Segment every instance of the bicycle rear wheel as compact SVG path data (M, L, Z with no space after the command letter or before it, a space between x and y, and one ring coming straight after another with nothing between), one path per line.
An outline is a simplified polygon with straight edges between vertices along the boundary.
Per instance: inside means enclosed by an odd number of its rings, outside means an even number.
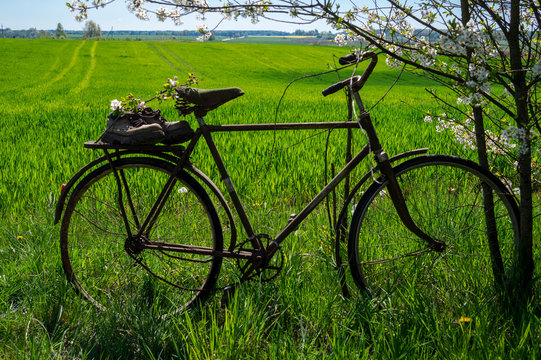
M161 249L144 249L140 244L148 241L200 246L218 252L223 249L221 226L216 210L202 187L194 178L184 171L177 173L173 189L150 232L139 238L129 237L123 218L118 197L118 184L111 165L107 164L95 170L83 179L74 190L67 205L61 228L61 252L64 271L78 293L100 309L118 312L150 309L160 315L183 309L205 299L215 285L223 258L210 255L199 255ZM139 157L115 160L114 164L120 179L125 179L125 184L122 188L122 200L132 235L137 233L154 203L175 168L172 164L159 159Z
M496 177L471 161L449 156L434 155L414 158L399 165L394 169L410 213L417 226L427 234L446 243L447 247L442 253L430 250L426 242L418 238L403 225L386 190L386 182L372 184L361 199L353 215L348 242L348 253L351 272L356 285L363 290L368 290L382 302L386 301L394 307L412 297L429 296L431 304L440 304L447 311L458 313L465 306L482 303L494 297L494 282L502 284L505 272L510 269L518 236L518 211L515 201L506 188ZM494 207L494 222L487 222L491 217L483 196L483 184L490 192Z

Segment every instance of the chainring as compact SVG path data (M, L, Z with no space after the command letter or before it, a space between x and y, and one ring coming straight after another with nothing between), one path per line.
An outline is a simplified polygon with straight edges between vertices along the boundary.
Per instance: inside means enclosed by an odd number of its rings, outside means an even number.
M277 277L283 268L284 256L281 247L278 246L279 257L275 255L270 258L265 259L261 265L257 267L257 269L247 276L246 279L251 280L255 280L263 282L267 282L272 280ZM250 260L238 259L236 261L239 270L244 278L248 269L253 264ZM259 239L261 243L266 244L264 249L268 249L271 242L273 242L272 238L267 234L256 234L255 238ZM237 245L237 250L252 250L251 243L252 239L249 239Z

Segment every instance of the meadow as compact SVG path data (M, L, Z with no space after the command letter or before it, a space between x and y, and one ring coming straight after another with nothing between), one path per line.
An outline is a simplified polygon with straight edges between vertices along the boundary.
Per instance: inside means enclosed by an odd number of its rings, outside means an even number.
M537 285L533 302L524 309L511 310L500 300L463 308L464 313L439 312L436 306L413 298L403 311L380 311L379 305L360 297L343 298L334 267L332 234L324 207L284 243L285 267L278 278L268 283L251 282L241 286L227 308L221 306L219 293L198 309L160 319L150 311L126 311L120 315L99 311L77 296L63 274L59 248L59 225L53 225L54 209L62 186L81 167L100 154L83 148L83 142L97 139L104 130L110 101L131 94L150 99L168 78L178 75L181 80L193 72L200 80L200 88L241 87L245 95L211 112L206 119L210 124L341 121L348 115L343 94L323 98L320 90L351 74L352 68L315 77L311 75L329 70L349 50L333 47L257 44L50 40L0 39L0 126L0 358L163 358L240 359L293 358L374 359L385 358L539 358L541 353L539 291ZM327 132L307 131L299 132L216 135L215 140L257 231L273 234L324 185L325 154L337 167L344 162L345 131L333 131L326 150ZM387 68L382 58L362 97L371 113L385 149L392 155L426 146L430 153L450 154L475 159L475 155L423 120L427 110L438 114L438 105L426 94L425 87L433 87L443 96L451 96L443 89L411 74L402 74L397 84L386 94L400 72ZM208 153L201 148L192 162L219 183L218 176ZM168 120L178 119L172 103L147 105L160 107ZM498 172L509 173L513 170L501 160ZM363 137L354 138L355 151L364 145ZM537 240L540 233L539 216L534 225ZM369 169L366 163L355 177ZM186 118L195 127L195 118ZM534 259L541 261L538 249Z

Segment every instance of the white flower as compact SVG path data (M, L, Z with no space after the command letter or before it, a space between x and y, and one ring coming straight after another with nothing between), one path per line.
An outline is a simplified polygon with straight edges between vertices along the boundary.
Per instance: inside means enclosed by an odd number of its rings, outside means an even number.
M346 39L346 35L344 34L337 34L334 40L334 42L338 44L340 46L345 46L347 43Z
M386 62L387 66L388 66L392 68L398 68L401 66L401 62L394 58L390 56L387 56L386 58Z
M205 24L198 24L196 27L197 32L203 34L207 33L209 30L208 26Z
M471 98L469 97L458 97L457 102L457 104L461 104L468 105L471 103Z
M134 12L141 8L141 6L143 6L145 2L145 0L133 0L128 3L128 9L133 12Z
M181 19L181 13L179 9L175 8L176 9L170 10L169 15L169 16L173 21L175 24L176 25L182 25L183 23Z
M187 188L183 187L182 187L178 189L178 193L181 194L186 193L188 192Z
M111 110L114 111L118 110L122 110L122 102L116 99L115 99L111 101Z
M158 19L158 20L163 22L164 21L167 19L167 9L163 7L161 7L156 10L156 16Z
M136 11L136 17L137 17L142 20L149 20L149 18L146 10L142 8L137 8Z
M532 138L536 133L530 129L529 133L523 128L518 128L511 125L507 129L503 131L501 136L503 143L510 147L516 147L508 145L514 143L514 142L518 143L518 154L527 154L530 149L528 145L528 140Z

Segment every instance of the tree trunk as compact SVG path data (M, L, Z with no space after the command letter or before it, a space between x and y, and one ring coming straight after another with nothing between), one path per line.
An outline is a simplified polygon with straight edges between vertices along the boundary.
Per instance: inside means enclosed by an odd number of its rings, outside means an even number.
M482 184L483 198L483 203L485 211L485 220L487 231L488 246L490 253L495 284L497 288L502 289L504 284L504 280L505 270L499 245L497 229L495 217L493 195L491 187L484 183ZM478 105L473 107L476 141L479 165L489 171L490 171L486 147L485 129L483 119L482 107Z
M494 210L494 204L492 191L489 185L482 183L483 197L483 203L485 210L485 219L488 242L488 247L490 252L494 281L497 288L502 289L504 281L505 270L498 241L498 236ZM475 129L476 145L479 165L490 172L490 169L487 152L483 112L480 105L473 105L473 114ZM461 0L461 18L464 28L471 18L469 0ZM467 49L467 56L468 66L471 60L472 49Z
M533 255L533 233L532 184L531 152L529 136L525 136L527 138L519 140L519 158L518 163L520 198L519 208L520 216L520 237L518 247L518 258L516 278L517 281L516 288L517 293L522 293L528 297L531 295L534 266ZM522 66L522 56L519 38L520 14L520 0L511 0L510 26L508 38L508 42L510 54L509 59L513 76L512 80L515 90L515 94L514 98L517 110L516 121L518 128L529 131L527 126L529 122L528 103L528 92L526 82L526 74Z

